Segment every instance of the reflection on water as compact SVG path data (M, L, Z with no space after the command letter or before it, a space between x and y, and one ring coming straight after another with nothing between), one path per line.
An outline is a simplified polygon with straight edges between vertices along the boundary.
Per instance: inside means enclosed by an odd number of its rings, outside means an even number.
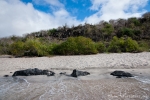
M41 78L35 77L38 79L28 77L26 78L9 77L7 78L0 78L0 100L61 100L111 100L150 100L150 82L148 78L139 77L131 78L111 79L88 80L82 80L74 78L70 78L66 79L67 78L53 77L55 78L47 77L43 77L44 82L39 82L39 80L42 81L42 78Z

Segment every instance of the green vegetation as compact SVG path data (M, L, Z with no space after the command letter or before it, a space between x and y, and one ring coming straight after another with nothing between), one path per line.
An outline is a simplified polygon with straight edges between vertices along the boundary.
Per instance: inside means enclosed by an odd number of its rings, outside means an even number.
M140 52L141 51L145 51L150 52L150 40L143 40L139 41Z
M113 37L113 39L110 43L109 47L108 48L108 52L117 52L115 53L120 52L139 52L140 48L139 50L139 46L138 43L134 40L133 40L129 37L126 39L121 38Z
M104 44L105 43L99 42L97 42L96 45L96 47L99 53L101 53L105 52L106 48Z
M43 30L38 32L34 32L30 34L27 34L23 37L13 36L4 38L0 38L0 55L6 54L10 54L16 56L39 56L60 55L83 55L100 53L107 52L139 52L146 51L150 52L150 12L146 12L141 18L134 18L111 20L108 22L102 21L97 24L93 25L85 23L84 25L73 26L69 28L66 23L65 26L59 27L55 29Z
M13 55L19 56L23 56L24 54L24 43L21 41L16 41L18 42L14 42L14 43L10 45L10 53Z
M125 46L125 47L126 52L139 52L139 47L138 43L134 40L133 40L129 37L128 37L124 44Z
M97 48L96 50L96 46L95 44L91 39L83 37L79 36L81 37L71 37L66 40L68 41L66 41L61 44L57 46L53 49L55 53L55 54L64 55L72 55L87 54L93 54L98 53Z
M50 44L46 43L42 43L41 41L38 40L40 39L29 39L25 42L19 41L15 42L10 45L10 49L9 49L11 54L17 56L43 56L52 55L53 53L52 49L56 46L56 44L52 44L48 43Z

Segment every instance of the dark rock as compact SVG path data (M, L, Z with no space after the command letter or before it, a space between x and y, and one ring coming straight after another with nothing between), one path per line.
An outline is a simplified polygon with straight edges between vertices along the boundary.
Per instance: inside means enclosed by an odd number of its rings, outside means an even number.
M121 76L117 76L116 78L123 78Z
M12 73L11 71L10 73Z
M9 75L4 75L4 77L9 77Z
M66 75L66 72L61 72L60 75Z
M38 75L44 75L53 76L55 73L51 71L47 70L41 70L37 68L32 69L21 70L14 72L15 73L11 76L25 76Z
M133 77L133 75L127 72L121 71L115 71L113 72L109 75L117 76L117 78L126 77Z
M74 69L71 75L72 77L85 76L91 74L89 72L83 71L79 71L75 69Z
M54 76L55 73L51 71L48 71L47 74L47 76Z

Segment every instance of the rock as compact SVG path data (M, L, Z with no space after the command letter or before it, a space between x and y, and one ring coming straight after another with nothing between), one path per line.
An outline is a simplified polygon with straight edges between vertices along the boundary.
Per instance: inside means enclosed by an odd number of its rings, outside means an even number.
M74 69L71 75L72 77L85 76L91 74L89 72L83 71L79 71L75 69Z
M37 68L32 69L21 70L14 72L15 73L11 76L25 76L38 75L44 75L53 76L55 73L51 71L47 70L41 70Z
M9 77L9 75L4 75L4 77Z
M47 74L47 76L54 76L55 73L51 71L48 71Z
M62 73L58 73L61 75L66 75L66 72L60 72Z
M113 72L109 75L117 76L117 78L126 77L133 77L133 75L127 72L121 71L115 71Z

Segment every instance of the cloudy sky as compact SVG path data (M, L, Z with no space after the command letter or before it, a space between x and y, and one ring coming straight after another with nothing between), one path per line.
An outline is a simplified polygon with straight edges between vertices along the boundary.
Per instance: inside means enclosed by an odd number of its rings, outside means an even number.
M69 26L87 23L94 24L98 23L102 20L108 21L111 19L125 18L134 17L140 17L143 13L148 12L150 11L150 0L0 0L0 10L1 8L0 15L0 37L4 37L14 35L21 36L24 34L37 31L50 29L65 25L66 24Z

